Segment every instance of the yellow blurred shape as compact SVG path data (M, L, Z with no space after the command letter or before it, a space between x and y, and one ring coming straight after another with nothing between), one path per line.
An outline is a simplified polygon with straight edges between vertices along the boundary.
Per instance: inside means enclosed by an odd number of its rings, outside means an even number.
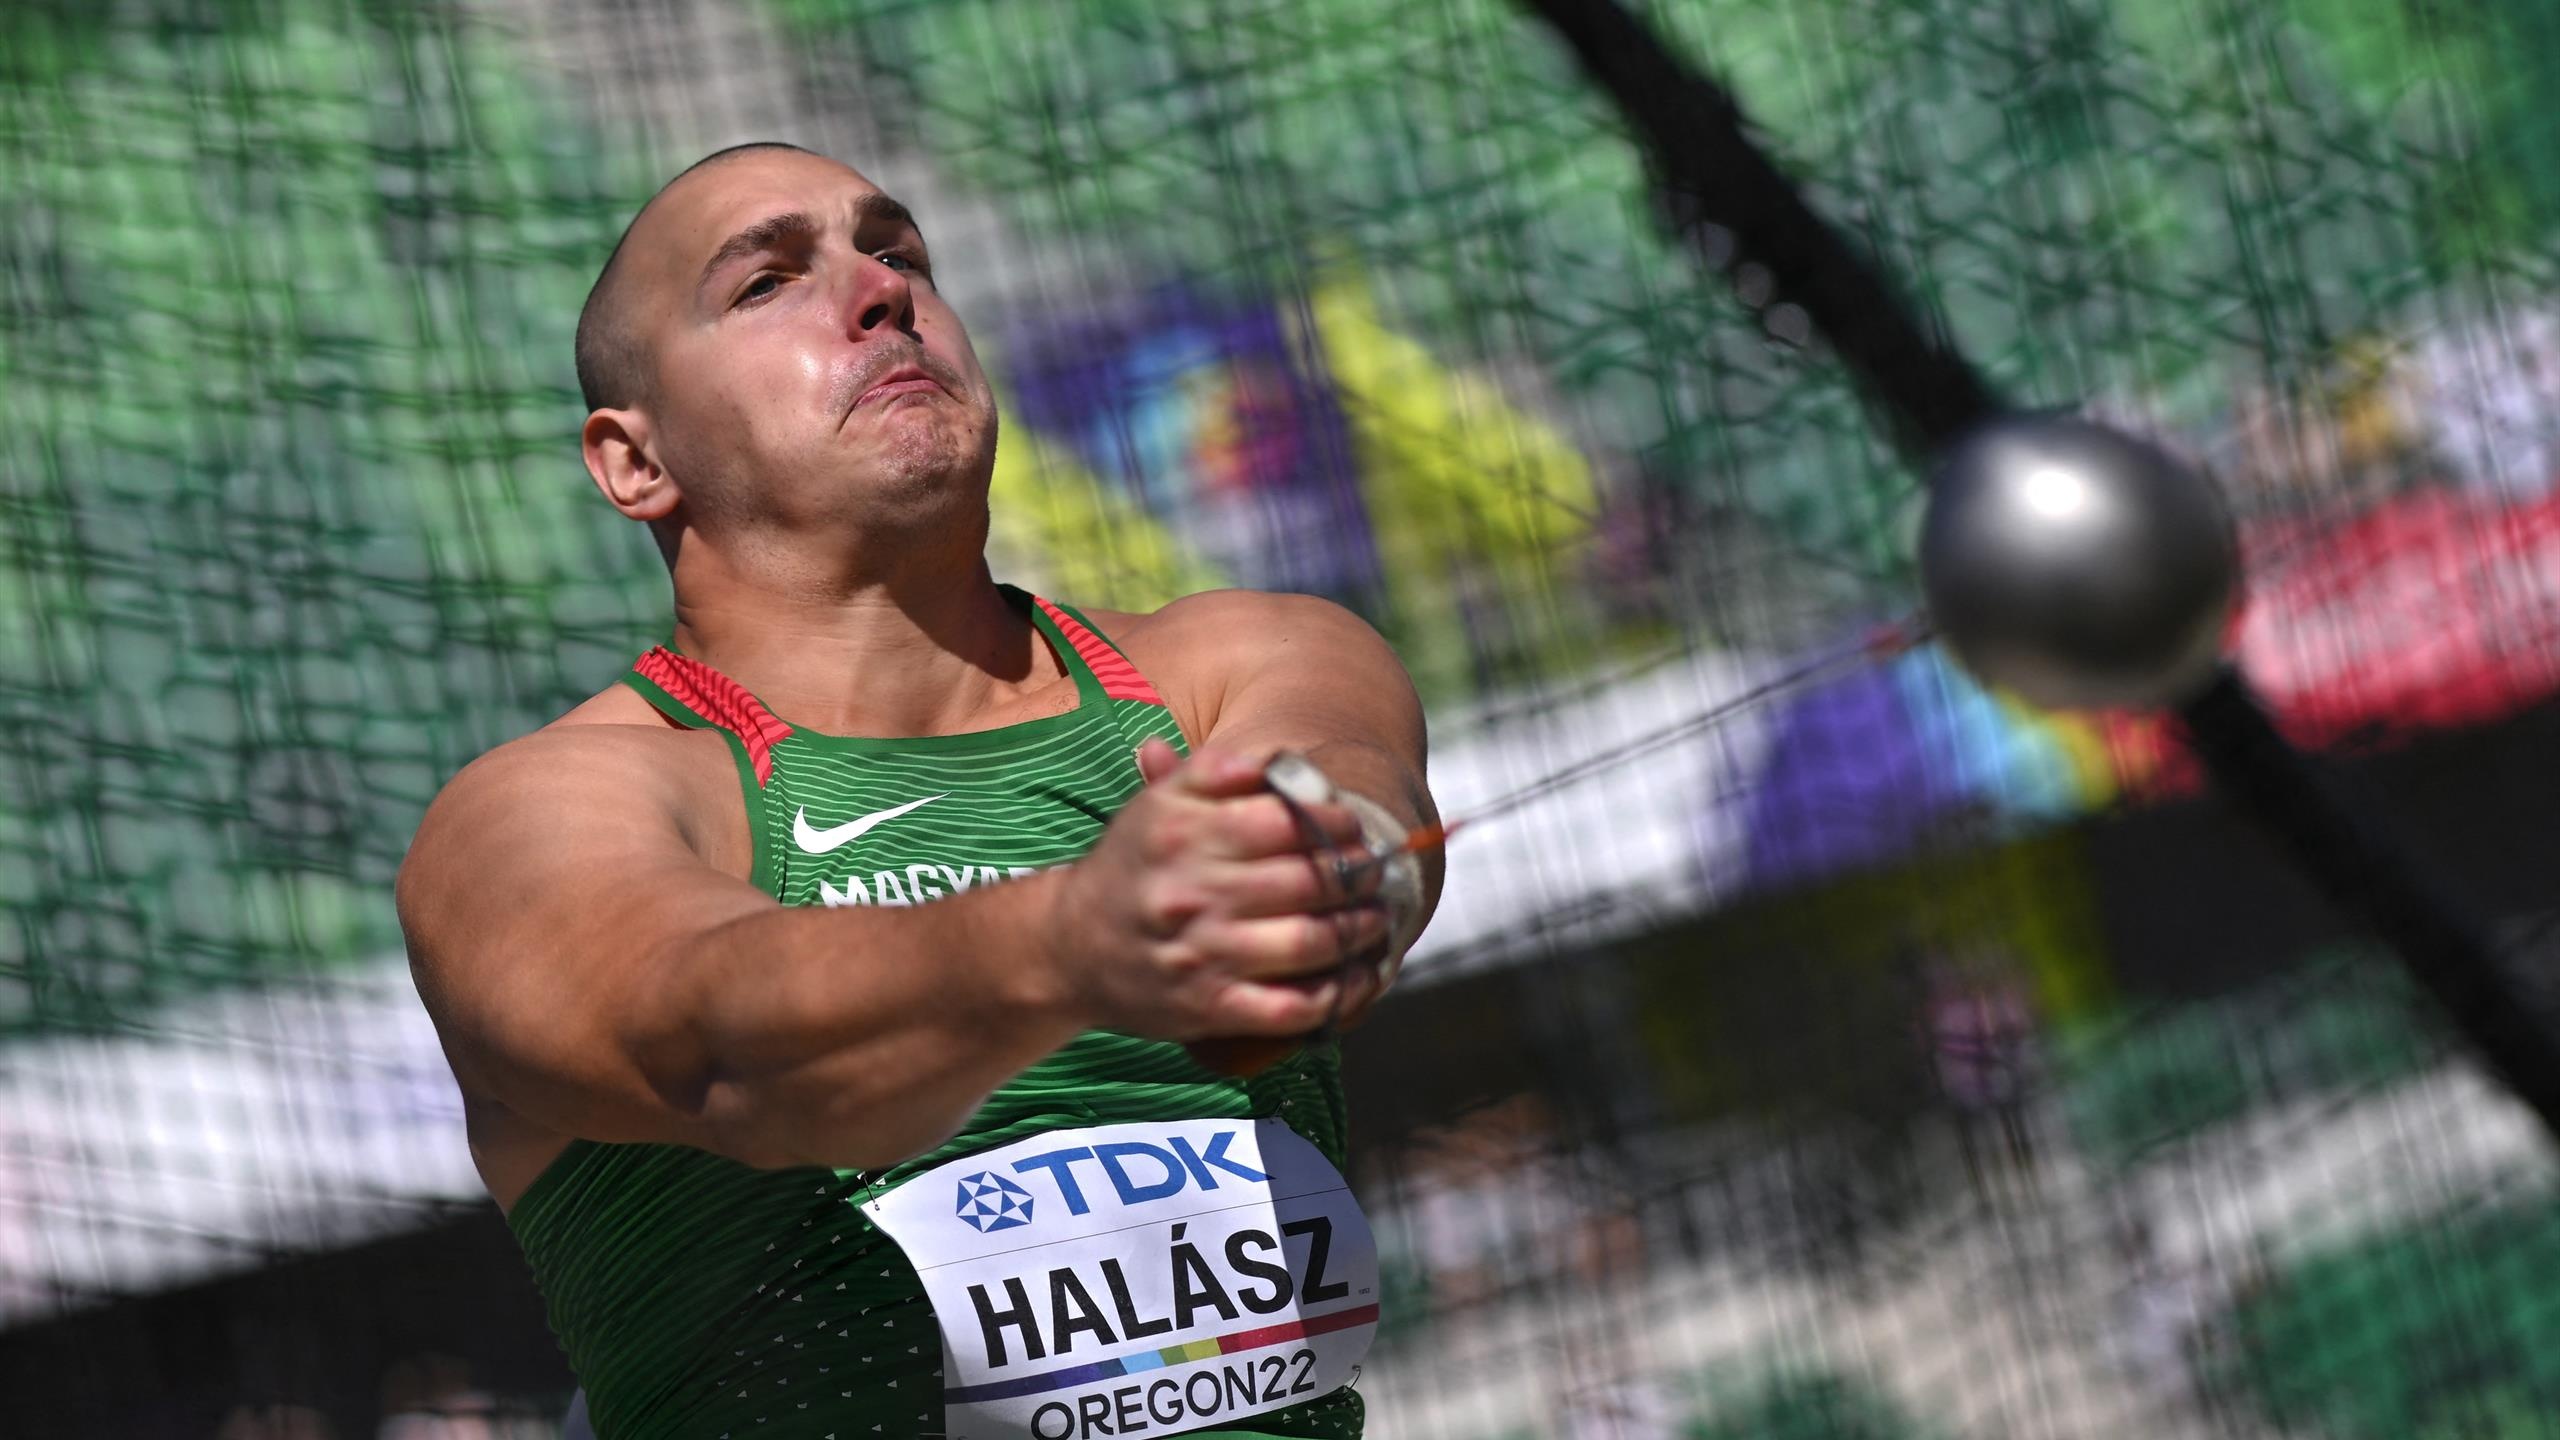
M991 483L990 567L998 577L1073 603L1136 611L1152 610L1180 596L1232 583L1193 553L1143 507L1085 467L1069 449L1005 419Z
M1472 517L1478 542L1530 555L1550 552L1587 535L1598 496L1589 464L1555 428L1516 407L1491 382L1443 367L1421 343L1387 329L1361 285L1337 277L1318 284L1309 307L1328 373L1349 419L1374 512L1420 510L1444 524L1453 507Z
M1584 585L1574 550L1590 536L1599 499L1592 467L1557 428L1518 407L1487 379L1444 366L1419 342L1388 329L1358 279L1338 274L1322 277L1308 299L1314 337L1345 413L1384 570L1394 593L1399 628L1431 654L1406 657L1419 669L1466 652L1468 615L1490 601L1500 606L1508 635L1555 643L1588 641L1581 626L1556 622L1580 610Z

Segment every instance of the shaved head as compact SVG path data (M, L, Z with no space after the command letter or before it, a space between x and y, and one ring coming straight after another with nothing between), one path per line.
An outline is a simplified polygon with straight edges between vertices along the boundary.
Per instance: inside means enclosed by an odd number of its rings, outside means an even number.
M932 256L911 211L850 166L794 145L768 142L727 148L698 161L657 191L631 221L591 291L577 327L576 366L589 411L579 437L589 476L625 516L648 524L671 563L682 553L705 565L852 567L877 574L943 548L982 545L997 426L994 397L961 322L935 286Z
M589 411L635 405L650 397L654 377L646 350L632 324L627 268L622 262L632 235L660 197L695 172L752 152L779 150L814 154L792 143L766 140L746 142L715 151L692 163L660 187L626 226L588 294L579 316L574 343L576 372L585 406Z

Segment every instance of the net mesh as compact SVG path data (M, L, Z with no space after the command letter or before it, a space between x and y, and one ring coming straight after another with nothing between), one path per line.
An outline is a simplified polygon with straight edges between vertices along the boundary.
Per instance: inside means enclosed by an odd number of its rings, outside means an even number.
M1716 279L1661 228L1642 157L1556 44L1495 0L1195 0L1138 8L1090 0L42 1L0 12L0 1255L0 1322L38 1337L106 1304L479 1215L450 1082L399 963L388 884L425 801L463 762L598 690L666 627L663 569L578 474L569 336L588 282L639 199L711 147L777 135L850 159L917 209L1006 407L993 546L1000 576L1087 603L1137 608L1218 583L1310 591L1351 604L1396 642L1435 716L1435 786L1453 814L1649 734L1683 737L1465 840L1407 994L1352 1051L1367 1185L1399 1290L1364 1384L1379 1435L2535 1435L2557 1402L2547 1141L2435 1031L2407 987L2206 806L2175 737L2136 717L2043 717L1979 689L1933 648L1865 644L1917 603L1909 559L1920 494L1791 306L1760 311L1753 267ZM2209 462L2241 518L2256 597L2236 644L2289 731L2342 756L2420 850L2453 858L2511 925L2551 903L2522 863L2551 810L2517 768L2560 680L2559 335L2546 240L2560 212L2560 15L2522 0L1821 0L1652 5L1674 48L1727 80L1808 192L2010 393L2154 432ZM152 1414L173 1434L236 1401L235 1426L361 1428L470 1390L453 1363L402 1360L398 1386L320 1359L190 1382ZM140 1414L133 1386L55 1373L34 1420ZM341 1353L279 1311L269 1346Z

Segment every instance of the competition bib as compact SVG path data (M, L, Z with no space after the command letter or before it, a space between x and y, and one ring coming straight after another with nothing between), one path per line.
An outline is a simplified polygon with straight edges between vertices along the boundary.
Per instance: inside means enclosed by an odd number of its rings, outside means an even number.
M1051 1133L938 1166L863 1206L920 1273L942 1332L947 1434L955 1440L1056 1440L1180 1433L1313 1400L1350 1381L1379 1318L1376 1246L1345 1181L1315 1147L1276 1119L1130 1123Z

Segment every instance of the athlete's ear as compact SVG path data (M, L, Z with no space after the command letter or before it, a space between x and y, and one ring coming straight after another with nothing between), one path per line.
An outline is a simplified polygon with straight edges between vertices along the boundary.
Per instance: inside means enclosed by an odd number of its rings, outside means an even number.
M671 513L681 495L673 479L658 461L648 415L640 409L598 409L590 414L582 429L582 456L597 489L625 517L644 522L661 520Z

